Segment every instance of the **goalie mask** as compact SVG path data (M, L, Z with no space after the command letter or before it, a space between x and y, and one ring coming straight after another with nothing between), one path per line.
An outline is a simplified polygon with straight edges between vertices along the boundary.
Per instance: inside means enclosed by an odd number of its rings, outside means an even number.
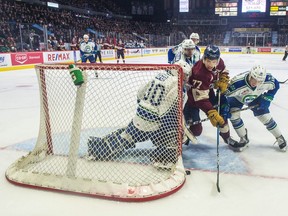
M175 62L175 64L179 65L179 67L180 65L183 71L183 75L184 75L183 79L186 81L190 75L192 70L192 68L187 62L183 60L179 60L178 62Z

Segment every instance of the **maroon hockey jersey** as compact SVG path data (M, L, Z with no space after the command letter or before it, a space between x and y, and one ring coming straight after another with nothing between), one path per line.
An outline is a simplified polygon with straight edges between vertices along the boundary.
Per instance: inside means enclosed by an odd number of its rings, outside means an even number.
M225 65L223 59L222 61L221 57L215 71L209 71L205 66L203 62L203 60L200 60L193 66L191 75L188 82L191 86L191 89L187 92L188 96L188 105L192 107L196 107L200 109L206 113L210 110L213 109L213 106L209 99L209 95L213 89L214 83L217 79L217 74L225 69Z

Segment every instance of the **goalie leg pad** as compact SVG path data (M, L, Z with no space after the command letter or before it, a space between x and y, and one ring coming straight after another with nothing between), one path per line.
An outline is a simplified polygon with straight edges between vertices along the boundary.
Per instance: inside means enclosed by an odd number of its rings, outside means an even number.
M121 135L124 131L126 129L120 129L114 132L113 132L102 138L96 137L90 137L88 141L88 157L94 157L94 160L110 160L116 155L114 154L120 153L126 149L133 147L134 147L133 143L132 143L125 139L121 137Z
M89 137L87 145L88 145L88 156L89 160L102 160L108 157L106 156L110 154L110 149L108 148L107 147L105 143L102 138L96 137Z
M148 140L151 135L151 132L145 131L143 131L139 129L135 126L133 122L130 122L128 126L125 131L127 138L129 135L129 141L133 141L134 143L139 142L143 142ZM123 135L122 137L124 137Z

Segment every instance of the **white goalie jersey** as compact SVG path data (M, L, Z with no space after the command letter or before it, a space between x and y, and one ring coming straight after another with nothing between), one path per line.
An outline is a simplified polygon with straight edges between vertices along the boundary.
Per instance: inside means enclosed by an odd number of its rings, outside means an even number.
M173 109L177 103L178 95L178 77L173 75L168 72L162 72L164 73L159 73L156 77L144 86L139 89L137 97L138 101L138 104L136 116L133 118L133 122L136 127L141 130L144 131L158 130L161 125L161 118L163 118L167 115L174 115L169 112L173 112Z

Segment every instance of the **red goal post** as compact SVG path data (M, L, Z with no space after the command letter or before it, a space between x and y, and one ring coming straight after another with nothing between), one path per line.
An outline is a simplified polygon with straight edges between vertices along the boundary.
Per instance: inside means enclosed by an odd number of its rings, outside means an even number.
M144 201L162 198L179 190L185 182L185 172L182 161L182 110L183 76L180 65L138 64L79 64L75 65L82 71L85 82L80 86L75 86L69 73L68 64L57 64L53 65L44 64L35 66L39 83L40 99L40 127L37 142L33 150L27 155L19 159L6 170L6 177L10 182L25 186L70 192L123 201ZM172 71L176 76L176 98L172 105L164 115L169 116L159 125L166 126L165 130L160 130L150 127L149 120L146 127L148 137L137 142L132 146L127 147L109 157L98 160L89 160L88 141L91 136L103 141L106 146L111 136L123 136L122 130L127 135L128 126L135 117L139 104L139 89L151 81L160 73L168 73ZM161 160L174 162L169 164L169 168L160 166L158 162L159 156L155 150L164 146L176 151L176 160L169 154L161 154ZM152 90L151 100L161 100L163 92L156 89ZM153 131L153 137L149 137L150 131ZM168 103L169 98L163 98Z

